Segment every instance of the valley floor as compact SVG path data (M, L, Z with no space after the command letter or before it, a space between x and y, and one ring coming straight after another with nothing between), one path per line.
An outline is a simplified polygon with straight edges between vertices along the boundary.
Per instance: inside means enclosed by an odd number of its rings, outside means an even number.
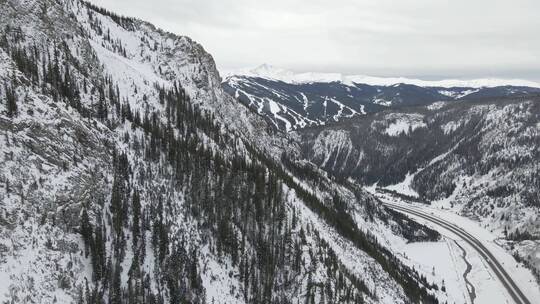
M422 272L430 282L443 286L443 279L447 298L442 300L451 303L474 303L478 304L487 303L514 303L511 297L486 262L475 249L454 233L419 217L411 216L420 223L424 224L438 231L443 237L441 241L428 243L424 242L404 244L399 244L395 247L402 260ZM397 196L387 192L377 191L375 187L366 188L384 203L401 204L414 207L419 210L437 217L461 227L477 239L493 254L513 280L528 298L531 303L540 298L540 287L532 274L523 264L516 262L512 255L500 245L498 236L482 227L476 222L447 209L434 207L425 204L406 202ZM407 187L394 187L398 189Z

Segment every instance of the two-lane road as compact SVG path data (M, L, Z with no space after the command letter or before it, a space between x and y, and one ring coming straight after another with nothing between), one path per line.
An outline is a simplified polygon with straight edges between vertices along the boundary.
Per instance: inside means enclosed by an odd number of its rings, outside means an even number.
M418 217L444 228L450 231L458 236L475 249L487 263L493 272L498 278L514 301L516 304L531 304L530 300L527 298L495 257L479 240L460 227L454 224L412 206L407 206L402 204L384 203L387 207L400 212Z

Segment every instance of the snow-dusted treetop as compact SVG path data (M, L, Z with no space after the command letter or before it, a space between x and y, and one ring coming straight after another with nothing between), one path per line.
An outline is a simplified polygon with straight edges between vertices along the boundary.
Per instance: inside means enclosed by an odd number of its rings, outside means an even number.
M521 79L510 79L488 78L465 80L458 79L436 80L425 80L400 77L378 77L363 75L344 75L340 73L314 73L310 72L300 73L296 73L292 71L267 64L263 64L257 67L233 70L222 70L221 73L224 79L236 76L240 76L257 77L267 79L300 84L305 83L328 82L341 82L347 84L358 83L372 85L389 86L397 84L410 84L425 87L443 87L447 88L456 87L462 87L479 88L484 87L515 86L540 87L540 83Z

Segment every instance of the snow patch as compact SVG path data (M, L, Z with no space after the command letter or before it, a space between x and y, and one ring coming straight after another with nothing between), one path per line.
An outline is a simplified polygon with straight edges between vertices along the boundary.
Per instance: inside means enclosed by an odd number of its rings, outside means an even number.
M393 191L410 196L415 197L419 197L418 193L411 187L412 182L415 176L420 170L415 173L411 174L412 173L408 172L403 181L397 184L385 187L385 189L387 189Z
M391 136L398 136L401 134L408 134L413 131L419 128L426 128L427 126L423 121L423 116L418 114L391 114L386 117L388 121L392 121L386 128L384 132L385 133Z

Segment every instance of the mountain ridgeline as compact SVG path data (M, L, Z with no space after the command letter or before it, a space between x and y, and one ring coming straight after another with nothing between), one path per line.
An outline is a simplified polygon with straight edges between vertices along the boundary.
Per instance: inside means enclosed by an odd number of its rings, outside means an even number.
M302 159L302 148L289 137L273 131L267 122L224 92L212 57L195 41L160 30L141 20L120 16L85 2L74 0L11 0L0 2L0 143L3 158L0 170L0 298L2 302L75 303L434 303L445 301L444 282L428 282L424 274L402 262L389 245L389 238L406 242L438 240L438 233L378 205L376 199L355 184L334 181L322 170Z
M320 126L392 108L398 108L406 106L426 105L439 101L474 100L485 98L493 98L540 95L540 88L522 86L470 87L449 87L421 86L412 84L398 83L391 85L373 85L333 79L326 80L312 79L304 79L298 82L260 73L262 75L230 75L225 78L222 85L225 91L245 105L256 111L264 117L276 128L286 132L307 127Z

